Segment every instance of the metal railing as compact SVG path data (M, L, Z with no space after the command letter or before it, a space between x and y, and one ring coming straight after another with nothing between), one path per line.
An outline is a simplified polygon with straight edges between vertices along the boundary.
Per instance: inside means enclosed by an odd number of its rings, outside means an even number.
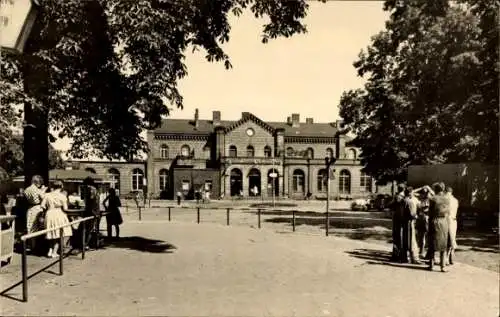
M262 223L261 219L263 210L270 210L263 208L231 208L209 207L179 206L167 206L168 210L168 221L172 221L172 209L196 209L197 213L197 223L199 224L201 221L201 209L214 210L226 210L226 225L229 226L230 224L230 214L231 210L252 211L257 210L257 226L260 230L262 227ZM297 231L296 230L296 213L298 212L302 213L313 212L315 211L297 211L294 209L290 210L270 209L274 212L283 212L292 213L291 223L293 232ZM329 228L329 222L330 218L329 216L329 212L325 212L325 228ZM326 236L328 236L328 229L325 229ZM142 216L138 219L141 220Z
M64 251L64 228L69 226L78 225L92 220L96 220L100 217L94 216L90 216L81 219L75 220L66 224L52 228L42 230L24 235L20 237L22 244L22 281L13 285L7 289L3 290L1 294L2 295L21 284L22 284L22 302L28 302L28 280L32 277L59 262L59 275L62 276L64 271L63 259L76 248L72 247L65 256ZM51 263L40 270L28 276L27 249L27 240L35 238L50 232L56 231L59 230L59 256L56 261ZM81 259L85 260L85 250L87 245L86 226L82 224L81 229ZM97 235L96 248L99 248L99 238ZM108 213L102 213L100 216L101 217Z

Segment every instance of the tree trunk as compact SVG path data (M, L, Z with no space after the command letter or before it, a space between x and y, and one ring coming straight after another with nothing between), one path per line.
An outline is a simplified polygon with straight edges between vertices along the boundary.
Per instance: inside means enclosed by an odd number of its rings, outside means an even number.
M24 129L24 139L23 143L24 159L24 173L25 177L24 182L26 187L31 184L31 180L34 175L40 175L47 186L49 183L49 169L48 118L47 112L43 109L34 106L28 103L26 103L24 107L24 116L25 120ZM24 86L27 88L28 84Z

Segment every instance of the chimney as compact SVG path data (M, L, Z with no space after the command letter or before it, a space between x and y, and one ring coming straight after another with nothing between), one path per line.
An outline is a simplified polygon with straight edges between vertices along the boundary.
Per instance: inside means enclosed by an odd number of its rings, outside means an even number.
M195 128L198 128L199 124L199 111L197 107L195 110L194 120L194 124Z
M287 123L288 125L292 125L292 120L290 116L288 116L287 119Z
M292 115L292 127L299 127L300 123L300 114L296 113L295 113L293 114Z
M218 126L222 123L220 122L221 120L221 112L219 111L213 111L213 124L214 126Z
M313 118L306 118L306 124L313 124Z

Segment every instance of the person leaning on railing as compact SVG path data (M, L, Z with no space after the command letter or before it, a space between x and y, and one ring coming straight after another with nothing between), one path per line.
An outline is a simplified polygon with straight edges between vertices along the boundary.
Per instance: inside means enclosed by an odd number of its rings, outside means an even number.
M83 182L84 186L84 202L85 206L84 210L83 217L95 216L96 217L93 221L89 221L85 223L85 227L87 235L85 245L88 246L91 239L95 239L96 243L99 238L99 226L98 228L100 214L99 195L94 181L91 177L87 177Z
M65 213L68 209L67 198L63 191L63 183L59 180L55 180L52 186L52 191L46 194L42 200L41 207L46 211L45 216L45 223L46 229L57 228L61 226L68 225L68 226L62 228L64 237L72 237L72 229L69 225L69 221L67 216ZM57 252L59 247L61 248L61 252L63 252L63 246L59 246L59 241L61 233L59 229L54 230L46 233L46 238L49 242L49 250L47 256L53 258L60 256Z
M24 190L24 195L25 201L27 205L26 220L26 233L32 233L43 229L44 226L43 221L43 211L40 205L48 188L44 186L43 178L39 175L34 175L32 178L31 185ZM31 239L28 245L28 250L35 250L36 244L40 239Z

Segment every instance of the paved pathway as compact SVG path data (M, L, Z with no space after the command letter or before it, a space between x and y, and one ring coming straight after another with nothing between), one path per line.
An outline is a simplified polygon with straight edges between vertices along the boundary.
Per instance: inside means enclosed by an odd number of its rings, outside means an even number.
M30 296L28 304L0 297L0 315L26 315L130 316L134 315L207 316L406 316L469 316L496 317L499 313L499 289L497 273L460 264L455 265L448 273L430 272L415 266L399 266L387 264L384 260L388 250L383 246L339 238L328 239L299 233L277 234L270 230L209 224L150 222L141 223L129 221L122 226L124 240L103 250L90 252L85 262L75 258L66 261L64 277L43 273L30 280ZM21 288L15 288L9 295L20 297Z

